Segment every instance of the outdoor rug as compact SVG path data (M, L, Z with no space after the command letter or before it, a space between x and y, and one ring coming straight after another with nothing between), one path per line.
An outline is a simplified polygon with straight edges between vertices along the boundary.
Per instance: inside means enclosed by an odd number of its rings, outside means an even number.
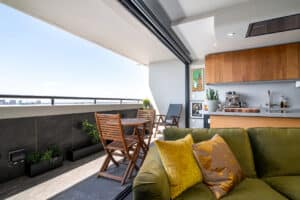
M132 199L130 194L132 185L133 178L130 179L122 186L120 182L119 182L101 177L102 178L98 178L96 173L93 175L74 185L68 189L50 198L50 200L96 200L94 199L101 200L122 200L126 198L126 200ZM120 175L125 172L126 165L121 165L118 167L113 166L108 170L115 175Z

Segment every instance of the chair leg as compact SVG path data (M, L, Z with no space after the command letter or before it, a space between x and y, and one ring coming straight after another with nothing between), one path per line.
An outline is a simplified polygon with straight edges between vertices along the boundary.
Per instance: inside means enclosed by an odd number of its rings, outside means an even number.
M158 124L157 122L155 129L154 138L156 138L156 136L158 129Z
M139 170L139 166L138 168L137 162L139 157L139 153L141 149L142 148L138 145L135 150L132 157L132 162L130 168L129 173L128 173L131 178L132 176L134 168L135 169L138 171Z
M118 168L119 164L116 160L115 160L111 154L111 151L107 150L106 151L107 155L104 162L103 163L101 167L99 172L101 173L102 172L106 171L109 165L110 161L112 161ZM100 175L99 173L98 178Z
M101 167L99 172L101 173L102 172L106 171L108 167L109 163L111 159L112 158L108 155L107 155L105 160ZM98 178L100 175L99 173Z
M149 136L147 144L147 148L149 149L150 148L151 138L152 140L153 131L149 133Z
M124 184L126 181L128 176L131 176L132 172L135 167L137 167L136 164L136 163L138 156L137 156L140 149L140 145L137 145L137 146L132 156L129 155L129 151L127 154L128 157L130 161L123 176L121 183L121 185L125 185Z
M156 124L155 133L154 134L154 138L156 138L156 133L157 135L159 125L163 122L163 120L162 116L160 116Z
M116 166L117 168L119 165L119 163L114 159L112 153L111 155L111 151L108 155L110 156L111 160Z

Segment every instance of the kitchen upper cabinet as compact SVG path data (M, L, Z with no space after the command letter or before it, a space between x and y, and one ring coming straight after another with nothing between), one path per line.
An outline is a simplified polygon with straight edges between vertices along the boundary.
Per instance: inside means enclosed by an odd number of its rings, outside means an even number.
M242 82L259 81L282 80L300 79L300 43L294 43L292 44L280 45L276 46L259 48L237 51L223 53L213 54L206 56L205 63L206 71L205 69L206 81L209 84L219 83Z

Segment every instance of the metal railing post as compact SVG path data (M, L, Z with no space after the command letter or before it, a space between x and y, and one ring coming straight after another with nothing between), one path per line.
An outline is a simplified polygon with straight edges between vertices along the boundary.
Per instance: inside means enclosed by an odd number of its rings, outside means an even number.
M55 104L55 99L53 98L51 98L51 105L54 106Z

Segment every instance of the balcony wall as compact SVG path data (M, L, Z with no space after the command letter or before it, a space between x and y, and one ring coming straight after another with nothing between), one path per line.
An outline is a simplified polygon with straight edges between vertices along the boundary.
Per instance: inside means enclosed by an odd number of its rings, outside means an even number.
M166 114L168 110L169 104L182 104L183 108L180 119L179 126L181 127L185 127L185 70L185 66L181 61L177 60L169 60L167 61L157 62L149 65L149 83L151 91L153 97L153 101L157 108L158 113L162 114Z
M89 142L89 138L80 128L79 123L86 119L94 123L94 112L107 113L120 113L124 117L135 117L137 110L142 105L126 105L94 105L72 106L46 106L24 107L0 107L0 182L2 182L24 175L24 166L22 165L13 167L8 164L8 152L19 149L24 149L28 152L35 151L44 151L48 146L53 144L57 145L62 149L64 153L69 149L77 147Z

